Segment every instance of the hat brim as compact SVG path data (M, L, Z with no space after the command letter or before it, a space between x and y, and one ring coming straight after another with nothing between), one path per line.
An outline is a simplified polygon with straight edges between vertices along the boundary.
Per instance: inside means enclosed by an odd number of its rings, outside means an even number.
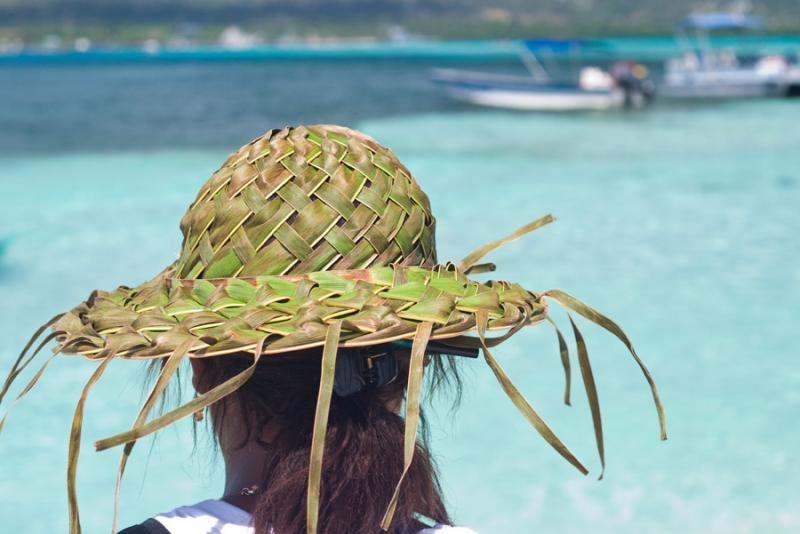
M433 325L431 339L451 339L455 345L477 346L478 340L462 339L476 328L476 314L485 313L488 317L487 330L509 330L543 321L547 315L547 306L541 296L513 283L500 281L476 281L466 276L453 263L429 268L396 265L359 270L327 271L304 274L217 279L175 279L170 267L152 280L134 288L122 287L110 292L99 291L64 315L55 325L62 352L82 355L92 359L101 359L114 352L115 356L136 359L164 358L191 339L189 354L195 357L216 356L244 351L253 353L260 343L264 355L322 346L328 326L334 321L342 321L339 347L365 346L412 338L419 324L429 322Z

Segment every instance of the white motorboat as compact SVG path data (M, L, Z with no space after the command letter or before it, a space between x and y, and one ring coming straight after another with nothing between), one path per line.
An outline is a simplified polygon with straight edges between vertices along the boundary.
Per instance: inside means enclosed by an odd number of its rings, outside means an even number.
M543 49L562 52L575 50L585 45L586 41L538 40L526 41L520 51L521 58L530 75L509 75L451 69L433 69L432 80L443 88L455 99L472 104L497 108L533 111L559 111L604 110L626 106L641 106L652 94L652 85L646 77L647 71L642 66L631 63L619 63L611 73L596 67L581 67L577 81L558 81L553 79L538 59L534 51Z
M663 83L658 88L659 98L697 99L757 98L786 96L792 93L800 80L800 74L784 56L765 56L757 59L753 64L743 65L733 51L713 48L708 37L713 30L742 30L762 27L761 18L735 13L706 13L688 16L679 23L677 38L684 52L680 57L667 61Z

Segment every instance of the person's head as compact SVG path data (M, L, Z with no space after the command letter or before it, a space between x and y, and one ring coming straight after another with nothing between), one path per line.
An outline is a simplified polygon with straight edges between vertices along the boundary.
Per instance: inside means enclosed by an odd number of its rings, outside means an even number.
M227 461L252 462L260 472L254 519L257 534L306 531L306 494L312 433L320 381L320 349L308 349L265 358L260 362L251 378L236 392L210 408L210 421L214 436ZM346 396L332 395L323 466L319 524L319 534L374 534L392 496L393 485L403 471L403 444L404 424L401 414L408 373L409 351L386 345L386 352L396 363L396 375L389 383L374 387L368 385ZM390 533L410 533L419 530L418 514L441 523L449 523L449 518L441 493L434 464L424 440L417 443L414 459L406 477ZM200 395L240 373L252 363L252 354L240 353L222 358L192 359L193 384ZM439 355L428 357L429 381L441 385L447 382L454 386L457 394L460 385L453 360ZM357 349L340 349L337 359L342 362L361 357Z
M279 534L302 532L304 499L308 532L375 532L379 527L401 532L414 513L447 519L426 449L416 441L425 352L436 342L445 346L444 355L481 348L487 364L509 398L541 436L562 456L584 474L589 471L538 416L489 350L526 327L550 321L548 301L554 301L610 331L626 345L650 384L663 439L666 435L663 410L651 376L619 325L560 289L536 293L512 282L474 279L475 275L493 270L493 263L478 263L494 249L555 220L547 215L477 249L456 262L437 262L434 218L427 195L392 151L360 132L329 124L274 129L240 148L204 183L181 221L182 245L176 261L140 286L93 292L85 301L41 326L18 358L0 392L0 403L9 386L50 338L59 340L56 352L80 354L99 363L80 397L70 434L68 488L72 532L79 532L76 471L85 398L113 358L148 359L160 362L160 375L130 430L96 441L97 451L125 444L122 467L134 442L206 407L215 407L213 417L222 448L230 456L242 444L254 444L271 454L263 474L264 488L256 514L257 525L270 525ZM410 359L403 355L396 386L336 395L337 353L388 344L410 346ZM149 415L185 358L196 361L198 397L155 419ZM598 399L584 342L576 324L571 321L592 414L598 451L602 462L604 451ZM567 382L569 400L570 368L567 344L556 326ZM54 330L26 360L27 351L50 325ZM404 418L396 412L406 384ZM442 376L427 371L434 384ZM33 387L41 371L22 394Z

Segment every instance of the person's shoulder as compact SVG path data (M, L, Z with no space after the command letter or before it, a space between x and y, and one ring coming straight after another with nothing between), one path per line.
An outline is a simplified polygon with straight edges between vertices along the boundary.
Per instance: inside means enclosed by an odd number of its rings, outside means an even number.
M466 527L459 527L444 525L437 525L437 526L426 528L420 531L418 534L478 534L473 530Z

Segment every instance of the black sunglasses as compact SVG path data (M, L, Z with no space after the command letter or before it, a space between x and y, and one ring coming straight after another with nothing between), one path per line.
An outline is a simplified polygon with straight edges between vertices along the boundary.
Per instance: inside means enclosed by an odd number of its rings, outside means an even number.
M337 359L334 381L334 392L341 397L352 395L366 388L375 388L389 384L396 379L398 372L397 362L393 349L411 350L412 344L411 340L399 340L387 344L350 350L341 358ZM427 344L426 354L433 356L459 356L473 358L477 358L480 349L457 347L433 340Z

